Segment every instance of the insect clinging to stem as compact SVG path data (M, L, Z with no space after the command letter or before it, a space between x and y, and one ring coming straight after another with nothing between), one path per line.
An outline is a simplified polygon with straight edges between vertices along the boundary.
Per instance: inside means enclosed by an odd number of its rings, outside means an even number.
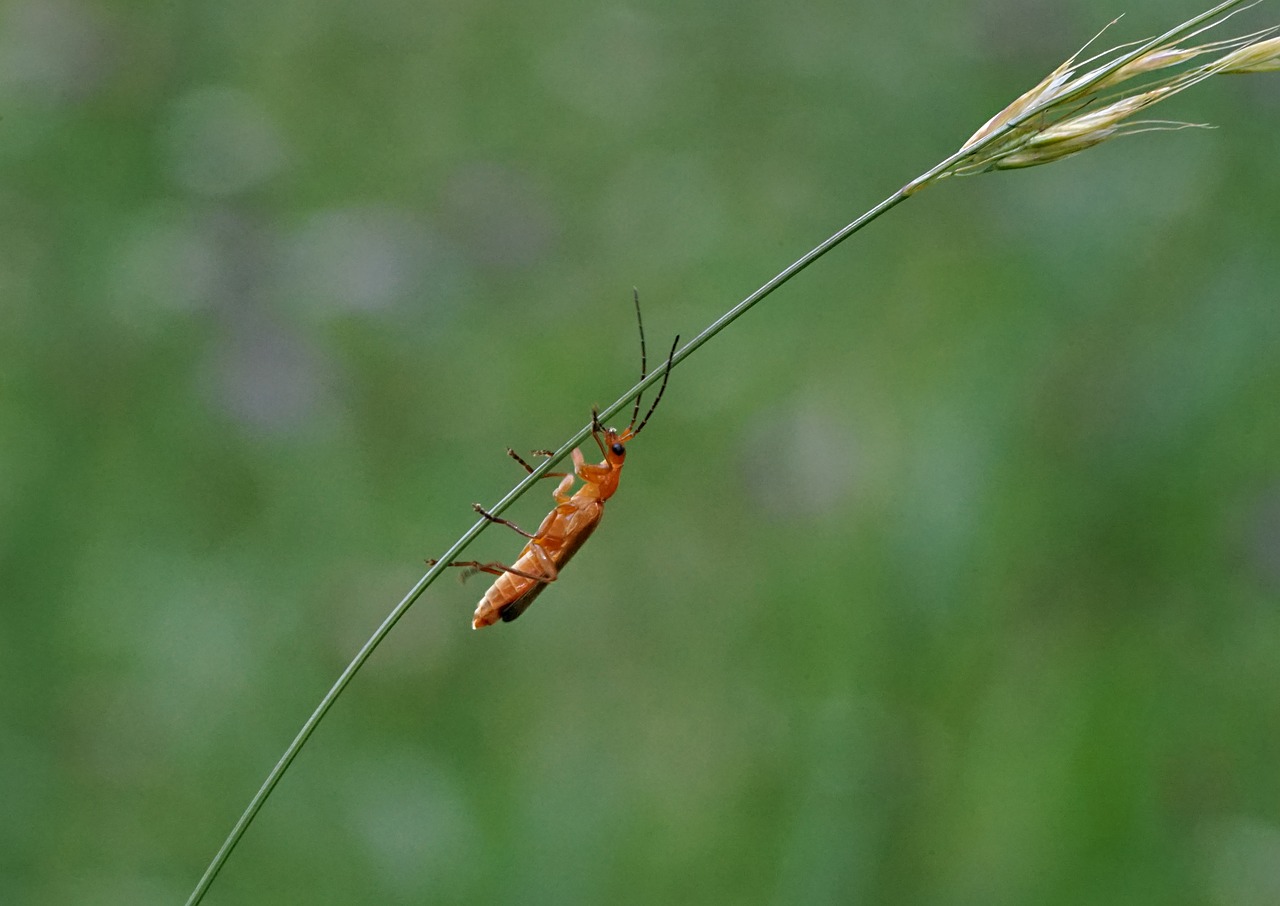
M640 433L656 409L664 393L680 338L675 337L660 388L644 418L639 420L642 393L636 397L630 424L622 432L600 425L598 408L593 407L591 432L604 458L599 464L588 463L578 447L572 451L573 472L549 472L541 477L562 479L553 493L556 505L533 534L487 511L477 503L472 508L490 522L507 526L529 540L510 567L499 562L455 561L446 566L467 568L464 579L480 571L497 577L477 606L472 623L474 629L517 619L558 574L594 531L603 516L605 502L616 492L626 454L626 444ZM634 296L641 349L641 382L648 376L644 332L637 291ZM531 474L535 469L509 447L506 453ZM584 483L574 493L570 493L576 477ZM550 456L552 451L536 450L535 455ZM428 567L438 561L427 560Z

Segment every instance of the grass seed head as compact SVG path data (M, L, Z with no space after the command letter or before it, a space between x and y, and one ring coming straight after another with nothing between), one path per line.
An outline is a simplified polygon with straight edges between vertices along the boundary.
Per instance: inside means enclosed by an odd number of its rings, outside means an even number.
M1225 73L1241 74L1280 71L1280 37L1273 37L1246 45L1225 55L1214 65L1222 67L1217 71Z

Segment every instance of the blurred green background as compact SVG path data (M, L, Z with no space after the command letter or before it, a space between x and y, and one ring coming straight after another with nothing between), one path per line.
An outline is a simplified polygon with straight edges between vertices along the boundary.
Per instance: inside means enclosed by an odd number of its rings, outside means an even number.
M1251 76L1201 85L1157 113L1221 128L1126 139L1050 168L947 182L918 196L780 291L678 369L596 537L520 622L473 633L468 619L485 583L438 582L407 615L312 739L214 885L206 903L582 903L1259 904L1280 902L1280 76ZM556 446L635 381L638 365L630 288L639 286L653 351L700 329L803 251L934 162L1122 11L1110 44L1156 32L1200 11L1195 2L675 2L506 4L15 0L0 8L0 567L5 599L0 637L0 903L168 904L183 901L266 772L357 648L435 557L521 476L502 449ZM491 529L468 555L505 560L521 539ZM530 526L549 508L548 485L507 513ZM1228 31L1280 18L1272 3Z

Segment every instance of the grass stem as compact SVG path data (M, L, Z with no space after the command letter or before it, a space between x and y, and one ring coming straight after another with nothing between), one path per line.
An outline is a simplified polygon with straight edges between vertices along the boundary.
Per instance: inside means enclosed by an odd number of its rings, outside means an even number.
M1280 66L1280 52L1273 28L1228 41L1192 48L1175 48L1172 43L1220 23L1247 0L1228 0L1156 37L1131 45L1132 49L1076 77L1074 55L980 128L961 148L828 237L723 314L599 414L605 422L741 316L858 231L922 189L950 176L1050 163L1115 136L1140 131L1141 122L1120 126L1126 117L1219 72L1262 72ZM187 901L188 906L198 904L270 794L347 685L414 602L490 523L481 518L444 552L392 610L336 680L279 759L230 832ZM573 435L488 510L500 515L592 432L590 422ZM1131 77L1171 67L1210 51L1227 51L1220 60L1116 96L1100 96Z

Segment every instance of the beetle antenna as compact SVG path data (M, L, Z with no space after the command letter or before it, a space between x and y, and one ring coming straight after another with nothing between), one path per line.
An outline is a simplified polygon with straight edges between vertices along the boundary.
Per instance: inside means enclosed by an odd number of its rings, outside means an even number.
M676 351L678 347L680 337L677 334L667 360L667 367L658 393L643 420L631 432L633 436L638 435L655 411L665 391Z
M638 293L638 288L633 287L633 295L640 337L642 366L641 371L641 382L647 377L646 347ZM638 394L634 402L633 413L630 426L634 426L639 416L642 394Z

